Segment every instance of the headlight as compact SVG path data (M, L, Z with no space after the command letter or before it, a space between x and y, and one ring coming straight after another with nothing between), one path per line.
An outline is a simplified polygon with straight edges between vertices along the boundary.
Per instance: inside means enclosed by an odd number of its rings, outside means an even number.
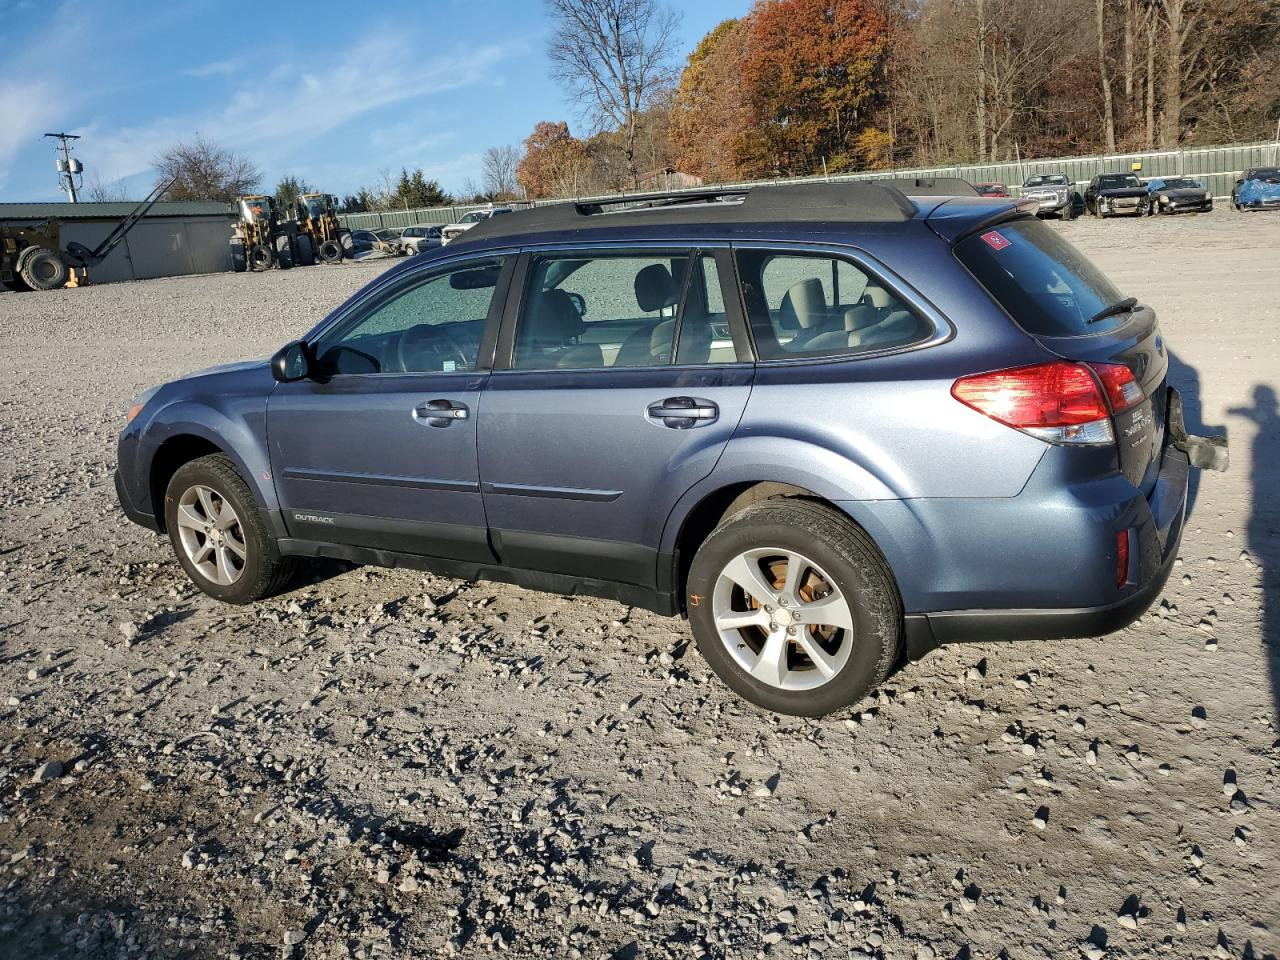
M1167 205L1171 202L1169 197L1163 195L1159 197L1159 203L1162 205Z
M161 386L157 385L149 388L136 396L131 403L126 416L126 426L132 422L145 406L155 395L159 390Z

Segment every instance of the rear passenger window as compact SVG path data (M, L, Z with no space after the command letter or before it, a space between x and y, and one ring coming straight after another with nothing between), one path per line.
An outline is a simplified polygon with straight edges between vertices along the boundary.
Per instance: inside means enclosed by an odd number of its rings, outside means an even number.
M737 262L753 335L760 360L852 354L906 345L927 339L933 328L875 279L845 259L827 255L738 250Z
M533 261L517 327L512 367L519 369L567 369L670 365L675 344L677 311L689 258L688 253L655 255L563 255L539 257Z

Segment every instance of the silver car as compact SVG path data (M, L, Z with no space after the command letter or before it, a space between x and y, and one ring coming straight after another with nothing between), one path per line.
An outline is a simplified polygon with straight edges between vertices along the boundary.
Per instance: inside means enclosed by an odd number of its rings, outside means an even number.
M442 245L442 229L440 225L423 224L410 226L403 229L400 234L400 242L407 255L416 255Z
M1067 220L1073 219L1075 215L1075 206L1074 187L1070 179L1062 174L1047 174L1029 177L1023 185L1023 198L1036 200L1039 204L1038 216L1055 213L1062 219Z

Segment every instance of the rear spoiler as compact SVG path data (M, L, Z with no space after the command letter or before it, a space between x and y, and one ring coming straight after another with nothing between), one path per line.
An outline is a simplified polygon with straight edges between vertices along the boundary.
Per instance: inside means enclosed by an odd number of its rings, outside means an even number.
M1039 201L1032 199L1011 199L995 205L986 197L979 203L970 202L967 198L951 198L940 203L926 216L926 222L936 234L946 241L953 243L972 233L1018 217L1035 214L1039 208Z

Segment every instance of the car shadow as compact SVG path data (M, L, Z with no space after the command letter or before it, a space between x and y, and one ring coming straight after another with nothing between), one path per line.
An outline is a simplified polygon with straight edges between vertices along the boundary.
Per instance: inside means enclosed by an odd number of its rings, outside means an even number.
M1178 390L1182 400L1185 427L1188 433L1196 435L1219 435L1227 433L1224 426L1206 426L1203 421L1200 377L1196 368L1187 364L1171 348L1168 352L1168 384ZM1192 515L1200 486L1202 470L1192 469L1188 480L1187 517Z
M1251 511L1247 528L1248 552L1260 567L1262 585L1264 654L1267 658L1274 712L1280 716L1280 501L1276 498L1280 489L1280 412L1274 387L1259 383L1253 388L1251 405L1231 408L1228 412L1252 421L1256 431L1252 442L1250 464Z

